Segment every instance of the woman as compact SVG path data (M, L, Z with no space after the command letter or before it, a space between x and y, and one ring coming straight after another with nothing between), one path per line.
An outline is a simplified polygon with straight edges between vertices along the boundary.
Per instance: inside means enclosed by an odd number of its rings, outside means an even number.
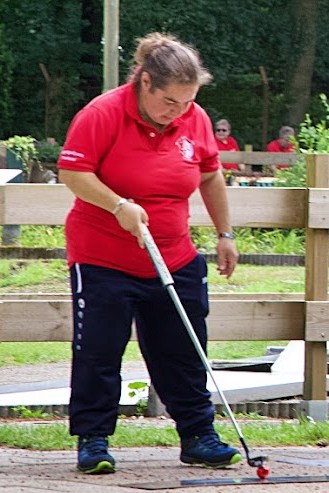
M70 433L78 436L78 468L85 473L106 473L115 471L115 461L108 449L107 437L115 431L121 386L120 371L122 356L130 337L132 320L135 319L139 343L155 388L176 424L182 447L181 460L186 463L204 464L216 467L234 464L242 458L238 451L221 442L213 427L214 411L206 385L206 373L182 323L160 282L143 244L142 224L147 224L174 279L177 291L204 349L207 341L205 318L208 312L205 261L197 252L190 238L188 224L188 198L198 186L218 233L219 273L228 277L232 274L238 257L234 244L223 177L218 167L217 150L208 116L194 101L199 87L211 81L211 75L203 68L196 50L171 36L153 33L139 40L135 55L135 66L129 82L96 98L77 114L72 123L59 162L60 178L77 196L66 222L68 261L71 273L74 327L72 377L72 390L70 404Z
M240 150L236 139L232 137L231 132L231 126L227 119L222 119L216 122L215 133L217 147L219 151L231 151L235 152ZM227 170L237 170L241 172L245 172L245 165L242 163L238 164L234 163L222 163L223 168Z

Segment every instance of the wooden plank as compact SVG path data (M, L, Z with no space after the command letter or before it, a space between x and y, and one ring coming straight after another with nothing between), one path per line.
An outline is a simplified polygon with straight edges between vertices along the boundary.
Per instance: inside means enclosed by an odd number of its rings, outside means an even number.
M305 227L307 193L306 189L247 187L228 187L227 192L230 208L232 225L236 227L254 227L301 228ZM196 226L207 226L212 225L210 218L202 201L198 190L192 196L190 200L190 214L191 212L190 224Z
M211 300L208 321L209 340L297 340L302 338L304 331L304 301L255 301ZM67 341L71 340L72 327L71 300L32 300L26 301L10 300L8 301L0 301L0 341L4 342L33 341Z
M7 184L0 187L0 201L4 206L1 217L1 224L35 224L50 225L63 224L67 213L73 201L73 195L66 186L57 184L56 185L42 184Z
M212 300L210 303L210 315L208 318L208 332L209 340L289 340L293 339L298 340L303 339L305 318L304 311L304 302L294 301L228 301Z
M249 152L243 151L219 151L220 160L223 162L234 163L243 163L249 165L255 164L266 165L273 165L286 164L293 165L297 161L298 155L297 153L273 153L258 151Z
M312 229L308 226L305 230L306 242L305 269L305 301L327 301L329 257L329 242L328 231L323 229ZM326 342L316 342L307 340L305 343L305 362L304 399L312 401L323 400L327 399L326 381L327 369L327 349ZM329 155L307 155L307 184L308 188L329 188Z
M5 188L2 186L0 186L0 225L3 224L5 224Z
M39 300L46 301L71 301L71 293L39 293L41 292L33 293L14 292L12 293L0 293L0 301L35 301Z
M31 341L67 341L71 339L72 327L72 318L71 301L66 301L49 300L47 301L16 301L0 302L0 341L6 342Z
M310 228L329 229L329 189L319 188L320 189L310 188L309 191L308 219L308 227Z
M268 301L272 300L289 301L304 301L304 293L250 293L215 293L209 292L209 300L236 300L245 301L249 300L256 301ZM0 297L1 300L1 294Z
M306 189L242 187L228 187L227 191L233 226L248 227L264 227L299 228L305 226L306 206ZM63 185L31 184L9 184L0 187L0 204L2 198L4 205L1 221L2 224L63 224L64 220L73 200L73 194ZM199 191L196 191L190 199L191 225L212 225L210 218L202 201Z
M305 337L305 341L316 341L318 342L329 341L329 306L328 302L307 301L306 304L306 314Z
M209 300L231 300L246 301L244 300L261 301L277 300L284 301L304 301L304 293L219 293L209 292ZM52 300L66 300L70 301L71 297L70 293L25 293L20 292L16 293L0 293L0 301L12 301L10 300L25 301L29 300L32 301L41 300L45 301Z

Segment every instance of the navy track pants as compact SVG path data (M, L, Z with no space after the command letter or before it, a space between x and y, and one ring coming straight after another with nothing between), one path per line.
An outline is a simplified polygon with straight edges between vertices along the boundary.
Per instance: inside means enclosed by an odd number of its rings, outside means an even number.
M139 344L155 389L171 417L175 420L178 434L183 438L209 432L212 428L214 410L206 384L207 376L203 365L169 295L159 279L147 279L137 278L116 270L87 264L75 264L71 269L71 281L73 300L74 334L72 347L73 351L70 409L70 431L72 435L112 435L115 429L121 389L121 378L120 373L122 356L131 335L132 320L135 320ZM172 274L175 282L175 288L205 352L207 339L205 318L208 314L207 267L203 257L199 254L192 262Z

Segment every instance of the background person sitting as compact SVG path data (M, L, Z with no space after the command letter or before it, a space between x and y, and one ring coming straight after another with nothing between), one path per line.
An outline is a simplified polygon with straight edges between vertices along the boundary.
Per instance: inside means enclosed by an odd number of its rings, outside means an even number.
M230 135L231 131L231 126L227 119L222 119L217 121L215 127L215 134L217 146L219 151L240 151L237 141ZM230 163L222 163L223 168L229 170L237 170L241 172L245 172L245 165L241 163L242 164Z
M291 140L292 137L294 137L295 133L294 129L289 126L282 126L280 129L278 138L268 143L267 148L267 152L277 152L286 153L295 151L295 144ZM287 164L279 164L271 167L272 171L275 171L275 168L280 169L284 169L290 166Z

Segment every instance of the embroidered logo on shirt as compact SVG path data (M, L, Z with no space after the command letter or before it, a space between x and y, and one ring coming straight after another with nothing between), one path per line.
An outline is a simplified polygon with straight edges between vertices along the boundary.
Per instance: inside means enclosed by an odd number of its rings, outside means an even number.
M181 136L175 143L178 147L182 156L183 156L184 160L190 161L193 159L194 155L194 145L193 141L192 141L185 136Z

